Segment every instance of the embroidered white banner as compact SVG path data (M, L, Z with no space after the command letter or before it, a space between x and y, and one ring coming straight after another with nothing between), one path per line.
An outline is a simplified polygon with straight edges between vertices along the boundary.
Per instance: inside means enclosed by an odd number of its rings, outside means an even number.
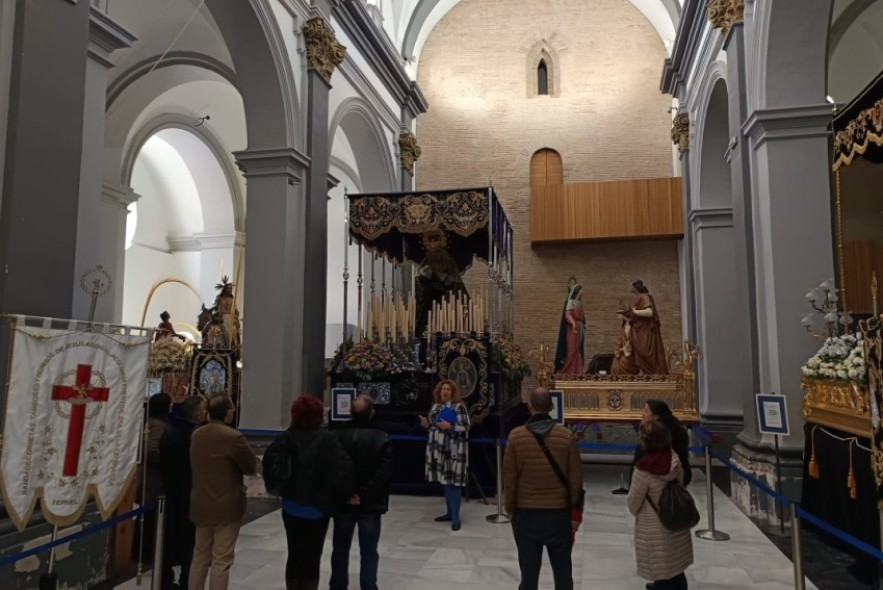
M17 325L14 333L0 469L0 484L9 516L20 530L26 526L40 497L43 514L49 522L63 526L75 522L83 512L90 495L94 495L96 503L103 517L108 518L116 508L134 475L142 424L150 337L55 330Z

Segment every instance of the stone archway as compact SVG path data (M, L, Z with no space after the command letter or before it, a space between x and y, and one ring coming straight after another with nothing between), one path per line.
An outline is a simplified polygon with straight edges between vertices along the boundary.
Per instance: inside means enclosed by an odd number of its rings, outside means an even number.
M226 158L218 155L203 138L188 127L167 124L158 127L139 144L138 151L132 162L129 183L140 196L138 202L131 205L128 218L125 263L129 271L124 286L123 321L129 324L140 324L146 316L148 325L154 324L160 311L168 310L179 327L192 333L200 303L210 303L215 294L214 286L224 274L239 282L242 275L241 233L236 227L235 193L238 189L238 181L230 182L223 169ZM181 282L154 292L152 287L167 279L174 279ZM150 293L149 308L145 298Z
M726 302L734 300L739 290L736 255L737 239L734 223L734 201L728 148L730 139L728 86L724 78L714 70L704 87L708 89L698 120L699 126L696 136L696 151L698 155L697 180L689 220L693 265L693 282L695 289L695 331L699 345L703 351L698 378L699 409L701 413L719 419L725 418L738 419L742 413L742 394L751 389L752 373L746 369L745 357L733 356L734 343L748 343L750 322L747 306L736 306L724 313Z
M344 206L344 192L397 192L398 183L392 149L394 134L382 126L379 117L368 103L359 98L348 98L342 102L331 119L329 134L333 139L331 150L331 166L339 176L340 183L329 192L328 261L326 319L326 356L330 357L343 338L343 283L342 278L346 230L342 223ZM348 246L350 280L347 289L347 322L350 332L356 328L358 312L356 286L359 249L354 246ZM362 271L367 275L371 258L365 254ZM397 285L401 288L402 273L400 269L395 271ZM376 268L378 285L380 280L380 265L386 262L376 262ZM388 281L392 281L392 272L388 267L385 276Z

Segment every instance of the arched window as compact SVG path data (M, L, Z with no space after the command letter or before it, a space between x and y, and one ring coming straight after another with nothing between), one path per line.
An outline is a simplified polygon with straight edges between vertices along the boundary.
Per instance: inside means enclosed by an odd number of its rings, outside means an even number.
M548 74L548 70L545 59L541 59L537 68L537 95L549 95Z
M561 157L557 151L547 148L538 150L532 157L530 168L530 185L563 184L563 167Z

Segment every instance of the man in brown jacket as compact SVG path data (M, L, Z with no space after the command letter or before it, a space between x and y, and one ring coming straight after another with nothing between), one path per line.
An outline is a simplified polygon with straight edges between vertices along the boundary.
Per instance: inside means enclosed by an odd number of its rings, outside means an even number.
M246 505L246 497L243 476L255 474L257 460L245 438L240 432L229 426L234 416L234 407L231 399L223 395L217 395L208 401L209 423L193 433L190 448L192 483L190 517L196 528L196 539L188 586L190 590L202 590L210 568L209 590L224 590L228 588L229 572L233 563L235 546Z
M582 464L576 441L570 430L555 423L549 415L552 408L551 396L546 388L537 388L530 396L528 407L531 415L524 427L513 428L508 440L503 468L506 511L512 515L512 528L518 552L521 580L518 590L537 590L543 549L547 548L553 572L555 590L573 590L571 553L572 541L571 516L571 502L575 501L582 486ZM564 486L541 447L537 437L542 438L554 459L567 478L569 490Z

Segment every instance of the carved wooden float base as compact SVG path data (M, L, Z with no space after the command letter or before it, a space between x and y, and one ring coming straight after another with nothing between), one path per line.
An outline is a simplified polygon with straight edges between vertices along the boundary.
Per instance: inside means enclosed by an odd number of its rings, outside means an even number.
M678 419L684 422L696 422L700 419L696 409L693 374L687 374L625 376L609 376L587 375L572 379L565 377L556 379L551 388L563 391L564 407L565 420L622 421L636 421L641 419L646 402L651 399L658 399L666 402Z
M830 427L862 437L871 437L871 422L868 389L851 382L828 381L804 379L800 384L805 393L803 400L803 413L806 421L812 423Z

